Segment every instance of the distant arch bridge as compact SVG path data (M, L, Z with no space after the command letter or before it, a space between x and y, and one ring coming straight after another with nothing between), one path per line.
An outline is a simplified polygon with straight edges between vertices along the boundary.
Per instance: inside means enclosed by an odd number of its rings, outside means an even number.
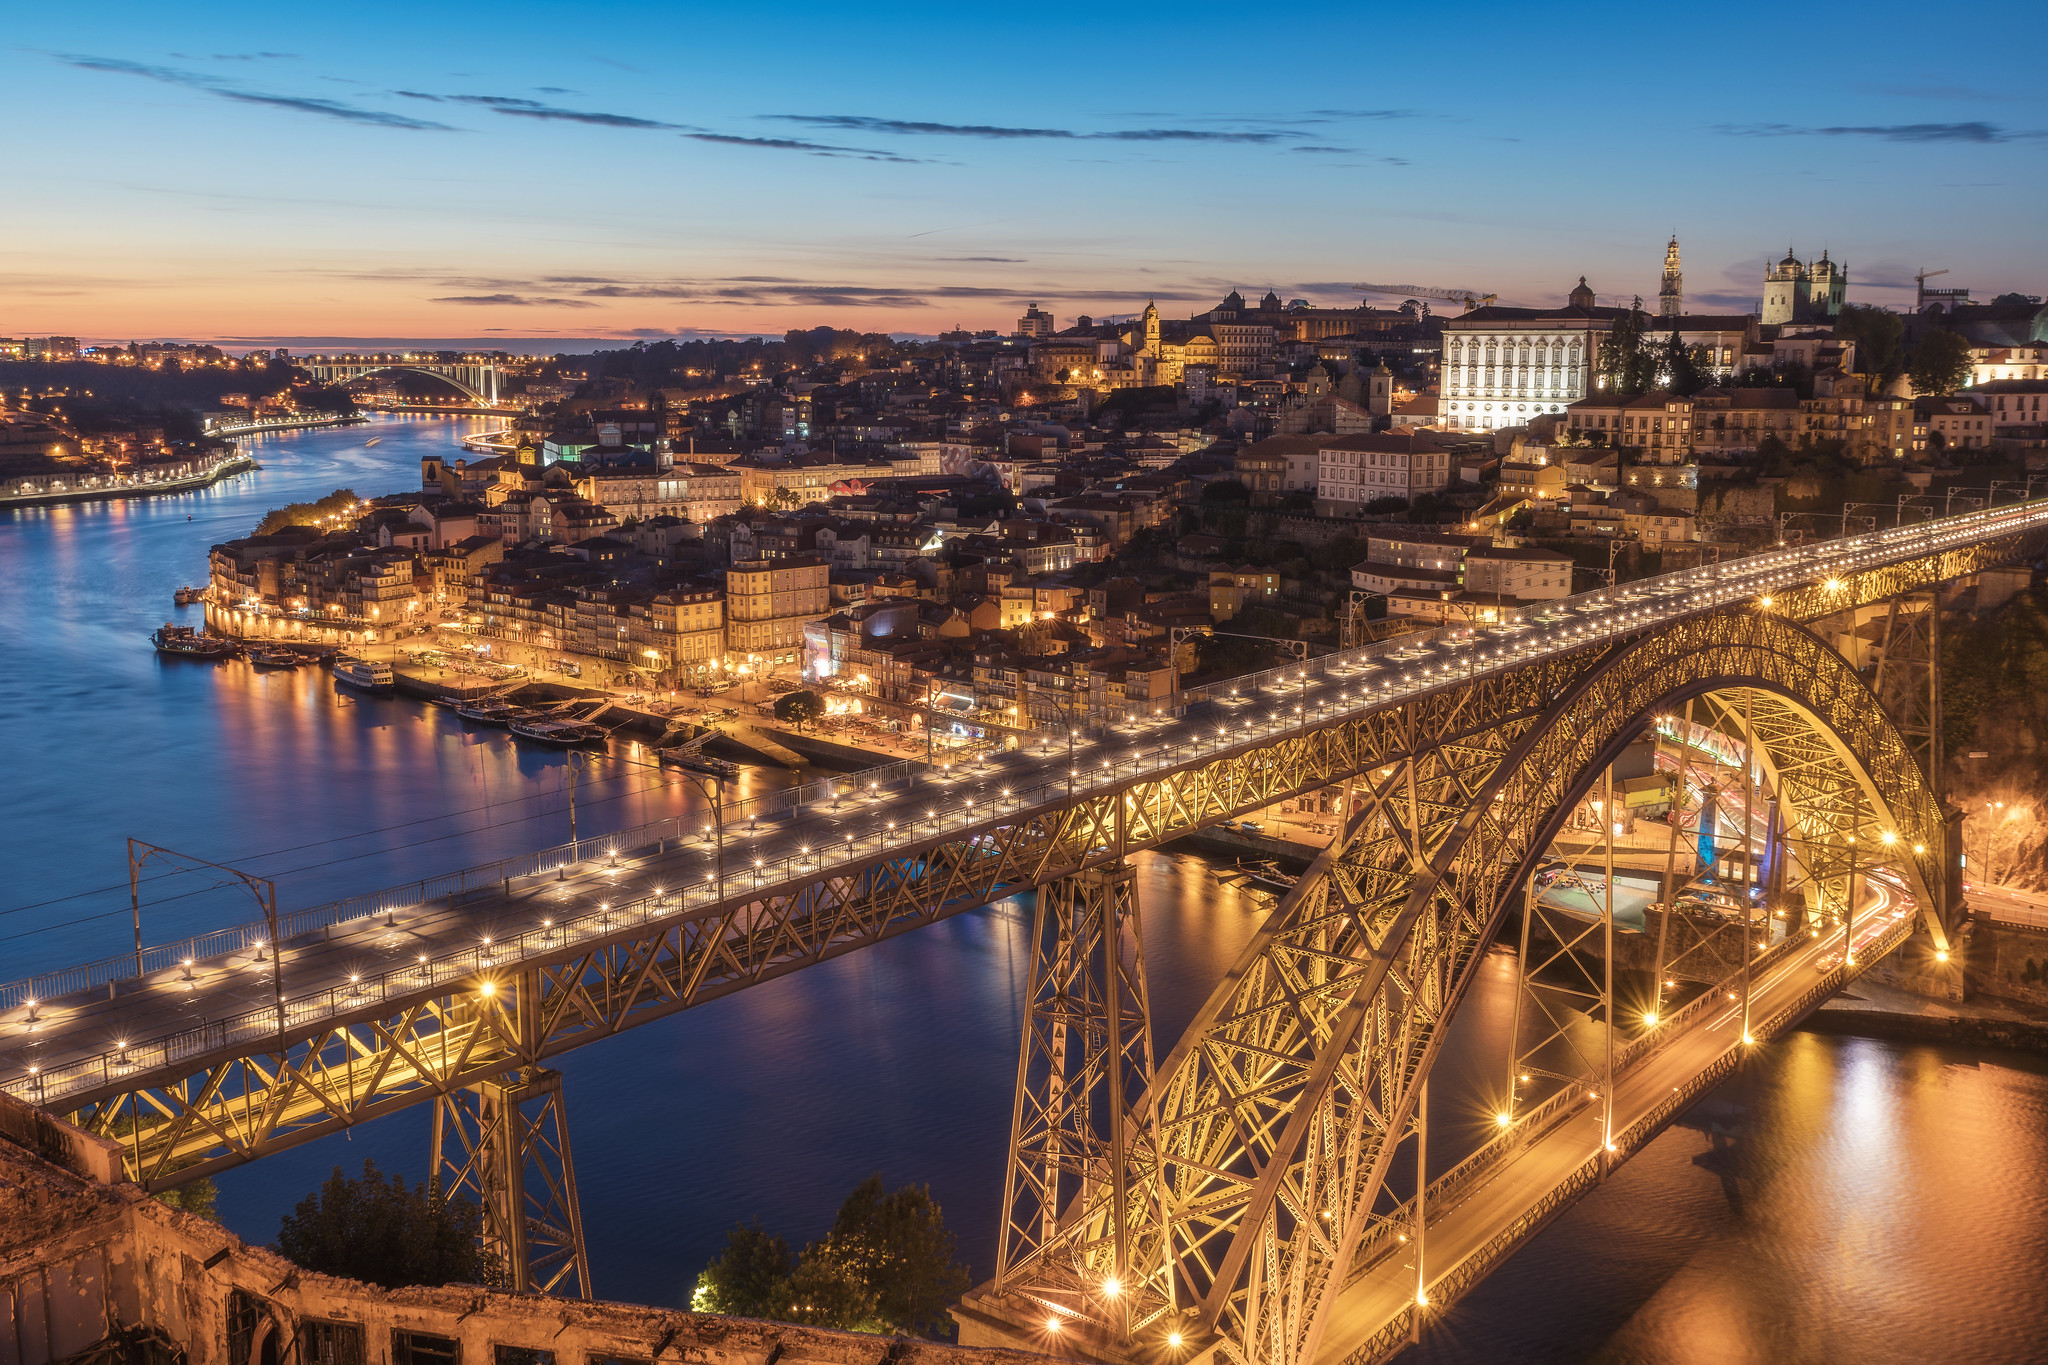
M297 362L317 381L324 384L345 384L382 372L408 372L429 375L449 383L474 400L495 406L500 400L503 361L501 357L440 353L422 355L409 353L392 355L313 356Z

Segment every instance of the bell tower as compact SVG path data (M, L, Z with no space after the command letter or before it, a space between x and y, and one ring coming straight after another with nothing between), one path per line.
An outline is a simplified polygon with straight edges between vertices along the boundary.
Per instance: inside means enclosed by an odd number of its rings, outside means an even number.
M1670 319L1683 315L1683 293L1679 243L1674 233L1668 244L1663 267L1659 297L1659 317Z

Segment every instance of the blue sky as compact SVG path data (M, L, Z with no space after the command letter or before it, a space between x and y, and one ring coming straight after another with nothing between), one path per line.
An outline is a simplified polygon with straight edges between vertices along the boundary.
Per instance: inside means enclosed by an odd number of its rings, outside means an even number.
M1132 312L1153 296L1170 316L1200 310L1230 287L1349 304L1360 279L1482 289L1522 303L1554 300L1584 273L1604 297L1654 292L1665 237L1678 232L1696 306L1748 307L1765 262L1792 246L1849 262L1852 299L1900 304L1923 265L1979 292L2048 292L2041 246L2048 191L2048 83L2040 78L2048 5L1988 3L1944 31L1925 7L1878 3L1837 18L1764 7L1655 12L1638 5L1111 7L555 5L17 6L0 72L10 191L0 197L0 335L241 338L605 338L835 325L904 332L1004 326L1032 299L1064 318Z

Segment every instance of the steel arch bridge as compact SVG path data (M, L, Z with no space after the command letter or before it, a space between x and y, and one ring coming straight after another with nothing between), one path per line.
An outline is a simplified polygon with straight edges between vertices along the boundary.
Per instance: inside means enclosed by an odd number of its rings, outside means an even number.
M1808 625L1848 613L1883 613L1940 585L2038 551L2048 514L2044 501L1667 576L1549 605L1515 626L1415 634L1186 695L1176 708L1134 712L1065 746L943 772L912 764L776 795L697 833L672 822L137 954L134 972L102 964L0 989L0 1086L121 1142L130 1176L162 1189L421 1103L436 1106L436 1165L484 1197L487 1231L520 1286L589 1292L555 1055L1027 888L1043 888L1010 1151L998 1278L962 1304L963 1334L1115 1360L1367 1361L1397 1347L1436 1303L1478 1276L1740 1055L1712 992L1623 1037L1611 973L1577 1026L1598 1016L1609 1064L1596 1074L1530 1060L1531 1090L1503 1095L1502 1139L1404 1205L1388 1173L1424 1143L1427 1077L1445 1026L1537 857L1608 758L1654 714L1690 697L1768 779L1818 914L1873 961L1914 932L1903 919L1855 930L1859 850L1882 849L1914 896L1928 952L1947 950L1954 840L1927 784L1939 727L1888 688L1891 711ZM1156 1070L1126 854L1333 785L1345 789L1346 825ZM1854 960L1814 976L1816 941L1785 939L1752 957L1744 927L1740 1034L1768 1035L1855 973ZM1402 1227L1468 1248L1400 1288ZM1515 1194L1528 1161L1588 1136L1594 1145Z
M448 359L426 356L391 356L305 357L297 363L317 381L324 384L344 384L376 374L388 372L408 372L432 376L450 384L476 402L495 405L499 400L502 369L497 361L475 357Z
M1041 1093L1021 1100L1059 1150L1089 1155L1047 1183L1044 1144L1014 1143L1002 1272L967 1304L1007 1339L1109 1358L1191 1359L1206 1351L1240 1362L1369 1361L1406 1345L1416 1324L1413 1300L1340 1352L1325 1349L1332 1319L1362 1249L1406 1252L1414 1207L1386 1196L1394 1153L1416 1134L1417 1109L1447 1025L1561 825L1626 745L1659 715L1696 697L1720 700L1725 718L1741 718L1802 839L1810 878L1838 903L1848 895L1850 836L1870 847L1895 845L1932 941L1945 945L1945 820L1909 741L1842 657L1802 626L1746 602L1639 639L1570 654L1489 685L1376 717L1352 735L1353 810L1341 834L1273 914L1166 1059L1122 1128L1091 1148L1077 1138L1088 1125L1034 1074ZM1596 1086L1575 1095L1596 1117L1603 1155L1618 1160L1622 1139L1645 1140L1598 1103ZM1544 1187L1530 1192L1546 1212L1464 1269L1469 1284L1560 1208ZM1074 1047L1101 1026L1067 996ZM1421 1293L1441 1308L1455 1283L1437 1275ZM1640 1056L1656 1043L1648 1029L1626 1041ZM1537 1118L1554 1125L1567 1107L1553 1104ZM1720 1078L1714 1066L1691 1089Z

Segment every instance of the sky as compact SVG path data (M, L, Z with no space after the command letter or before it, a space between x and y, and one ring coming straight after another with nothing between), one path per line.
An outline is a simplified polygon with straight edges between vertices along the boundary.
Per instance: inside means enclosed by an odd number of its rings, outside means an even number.
M2040 78L2048 5L1991 0L1942 30L1939 11L1879 0L1834 20L1773 8L1574 4L1129 6L552 4L146 5L13 5L0 55L0 124L9 129L0 216L0 334L299 345L431 341L572 348L673 335L768 335L818 324L908 334L1011 326L1034 300L1060 318L1132 314L1153 298L1169 318L1204 310L1231 288L1349 307L1362 281L1498 293L1503 302L1554 303L1584 274L1605 303L1655 295L1666 238L1681 238L1689 303L1698 310L1753 308L1766 264L1791 249L1848 263L1852 301L1910 305L1915 269L1949 269L1939 284L2048 294L2048 82Z

